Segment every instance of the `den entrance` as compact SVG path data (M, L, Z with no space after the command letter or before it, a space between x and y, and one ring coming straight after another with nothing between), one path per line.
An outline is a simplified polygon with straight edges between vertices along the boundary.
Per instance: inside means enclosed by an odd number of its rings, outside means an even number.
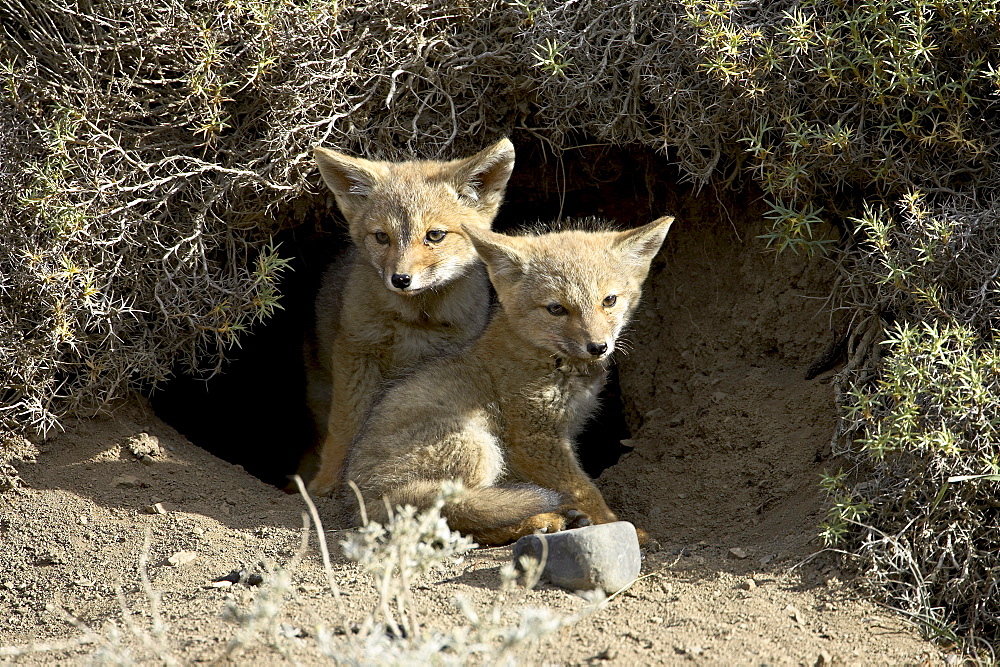
M586 148L568 152L558 161L532 141L515 138L518 160L495 228L504 231L542 220L597 216L631 227L668 213L677 219L645 285L643 302L626 337L628 342L596 413L578 443L583 466L599 483L611 508L660 539L770 541L779 536L809 538L819 520L818 476L827 459L835 415L829 373L806 381L806 370L830 340L829 298L836 266L829 258L765 252L762 240L764 206L753 186L723 190L678 185L679 175L666 158L644 149ZM225 372L209 380L180 376L152 397L157 413L196 444L272 484L284 487L314 438L305 404L301 349L303 337L311 322L311 302L324 266L347 242L322 194L304 221L279 236L283 255L296 257L282 285L284 310L242 342Z

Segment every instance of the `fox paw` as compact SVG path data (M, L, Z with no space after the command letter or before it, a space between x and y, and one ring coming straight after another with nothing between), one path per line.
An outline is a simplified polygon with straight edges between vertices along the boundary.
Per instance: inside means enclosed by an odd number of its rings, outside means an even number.
M593 523L589 516L584 512L574 509L570 509L563 512L565 519L567 529L578 528L588 526Z
M529 517L525 521L528 532L537 533L552 533L560 531L567 527L567 518L558 513L542 513Z

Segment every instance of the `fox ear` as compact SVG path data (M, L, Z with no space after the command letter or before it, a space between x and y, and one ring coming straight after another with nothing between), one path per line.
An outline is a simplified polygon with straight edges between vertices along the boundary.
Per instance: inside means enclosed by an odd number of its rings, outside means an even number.
M314 147L314 156L324 181L333 193L342 212L349 220L357 213L365 200L379 180L379 165L371 161L353 157L322 147Z
M510 245L510 237L494 232L462 224L462 228L468 236L480 257L486 265L491 279L496 287L497 280L503 283L511 283L516 282L523 276L527 262L518 250Z
M514 147L509 139L505 138L469 158L459 161L454 176L454 184L460 196L474 207L491 216L495 215L502 201L506 185L513 169L515 156Z
M622 253L626 263L634 267L639 274L641 280L645 278L652 260L660 248L670 227L674 221L674 216L665 216L645 225L634 229L618 233L617 237L613 243Z

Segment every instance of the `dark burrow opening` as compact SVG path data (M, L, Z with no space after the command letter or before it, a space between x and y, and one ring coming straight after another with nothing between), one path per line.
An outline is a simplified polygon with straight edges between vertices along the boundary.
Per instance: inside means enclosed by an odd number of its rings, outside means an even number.
M199 446L271 484L284 487L315 439L312 422L305 404L305 378L302 360L302 340L312 321L312 303L323 269L347 244L346 230L324 189L317 184L314 197L298 206L298 223L277 235L283 257L291 257L291 269L282 277L282 310L241 340L239 348L232 350L225 371L208 380L177 372L177 376L153 394L151 403L159 416ZM626 228L642 224L669 211L678 172L666 158L644 148L583 147L556 159L529 136L513 137L518 157L503 206L493 228L506 232L524 225L561 218L600 216ZM630 449L620 443L630 437L616 368L602 394L599 408L578 438L578 453L586 472L596 478Z

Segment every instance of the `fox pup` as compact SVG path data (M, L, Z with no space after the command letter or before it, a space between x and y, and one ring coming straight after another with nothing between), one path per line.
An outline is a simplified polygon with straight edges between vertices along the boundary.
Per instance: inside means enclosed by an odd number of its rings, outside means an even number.
M387 387L352 445L346 477L358 485L369 516L378 521L386 520L386 506L412 505L422 510L431 505L445 480L460 479L466 490L442 510L452 528L472 536L481 545L502 545L530 533L615 521L600 492L578 465L573 439L593 408L617 340L638 304L641 286L674 218L664 217L635 230L590 232L577 230L513 237L470 226L465 229L486 265L501 306L480 338L462 352L434 360Z
M340 479L347 450L383 382L426 358L458 349L477 337L487 325L490 307L488 278L472 244L469 230L489 230L501 204L514 161L514 147L506 138L469 158L451 161L411 161L398 163L371 161L317 147L314 153L320 172L348 223L354 248L326 271L316 301L316 322L313 359L307 363L307 396L322 442L318 471L309 484L311 493L330 495Z

